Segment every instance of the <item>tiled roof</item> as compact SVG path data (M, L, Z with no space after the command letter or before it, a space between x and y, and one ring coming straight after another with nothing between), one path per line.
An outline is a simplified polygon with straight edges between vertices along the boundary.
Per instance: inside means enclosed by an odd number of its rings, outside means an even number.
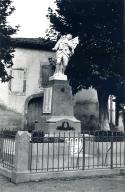
M51 51L53 46L54 46L55 43L49 40L48 40L41 38L13 38L12 41L15 47L23 48L36 49Z

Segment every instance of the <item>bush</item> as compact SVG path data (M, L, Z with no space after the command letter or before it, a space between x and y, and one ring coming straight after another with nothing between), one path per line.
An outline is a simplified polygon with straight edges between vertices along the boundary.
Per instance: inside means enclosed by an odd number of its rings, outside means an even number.
M95 137L95 141L99 142L103 141L102 142L104 141L106 142L117 141L123 141L124 137L124 136L123 132L119 131L105 131L101 130L103 131L95 131L94 135Z

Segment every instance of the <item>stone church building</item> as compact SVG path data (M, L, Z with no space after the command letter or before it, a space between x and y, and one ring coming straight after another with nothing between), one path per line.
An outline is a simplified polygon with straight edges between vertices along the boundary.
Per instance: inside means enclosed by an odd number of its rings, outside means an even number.
M4 118L5 118L6 123L2 124L3 120L1 123L1 128L9 127L13 127L21 129L25 128L26 129L34 129L35 126L41 127L41 119L43 107L44 88L45 88L52 71L50 65L48 58L53 58L55 53L52 50L53 45L45 40L38 38L37 39L31 38L18 38L14 40L16 43L15 56L13 60L14 65L10 71L10 73L13 77L9 83L2 83L0 86L1 91L0 98L0 111L4 108L5 113L4 117L2 117L2 111L0 114L1 118ZM98 106L97 95L96 91L90 88L90 89L81 91L74 96L74 113L76 118L80 120L82 125L82 129L92 129L89 127L86 126L93 126L93 128L96 126L98 118ZM93 125L90 125L90 121L93 122Z

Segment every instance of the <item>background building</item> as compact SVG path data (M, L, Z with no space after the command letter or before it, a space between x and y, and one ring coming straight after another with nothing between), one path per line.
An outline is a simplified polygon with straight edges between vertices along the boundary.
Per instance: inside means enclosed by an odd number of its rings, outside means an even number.
M4 117L6 117L5 123L0 125L1 127L5 128L6 126L9 127L23 128L23 124L28 125L29 128L34 128L35 124L39 125L42 112L44 92L44 87L46 86L48 79L52 72L50 64L48 58L53 58L55 53L51 51L53 44L47 41L40 38L35 39L33 38L18 38L14 40L16 47L15 56L13 60L14 64L10 72L13 77L9 83L5 83L0 85L1 92L0 99L1 103L0 108L4 107ZM82 129L93 129L97 125L98 115L98 106L97 95L95 90L90 88L89 90L83 90L78 93L74 96L74 112L76 117L81 121L82 125ZM10 116L5 112L9 111Z

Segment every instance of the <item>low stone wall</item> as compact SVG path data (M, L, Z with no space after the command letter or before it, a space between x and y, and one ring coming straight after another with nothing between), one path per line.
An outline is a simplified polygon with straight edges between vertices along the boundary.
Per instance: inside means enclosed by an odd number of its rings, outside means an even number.
M99 170L98 168L98 171L94 169L92 170L86 170L68 171L53 172L39 173L30 173L30 171L20 172L11 171L5 168L1 167L0 168L0 173L6 177L7 177L11 180L10 181L16 184L21 183L35 181L42 181L46 180L61 179L65 180L66 179L82 178L103 177L101 176L105 177L119 175L125 175L125 169L107 169L103 169Z

